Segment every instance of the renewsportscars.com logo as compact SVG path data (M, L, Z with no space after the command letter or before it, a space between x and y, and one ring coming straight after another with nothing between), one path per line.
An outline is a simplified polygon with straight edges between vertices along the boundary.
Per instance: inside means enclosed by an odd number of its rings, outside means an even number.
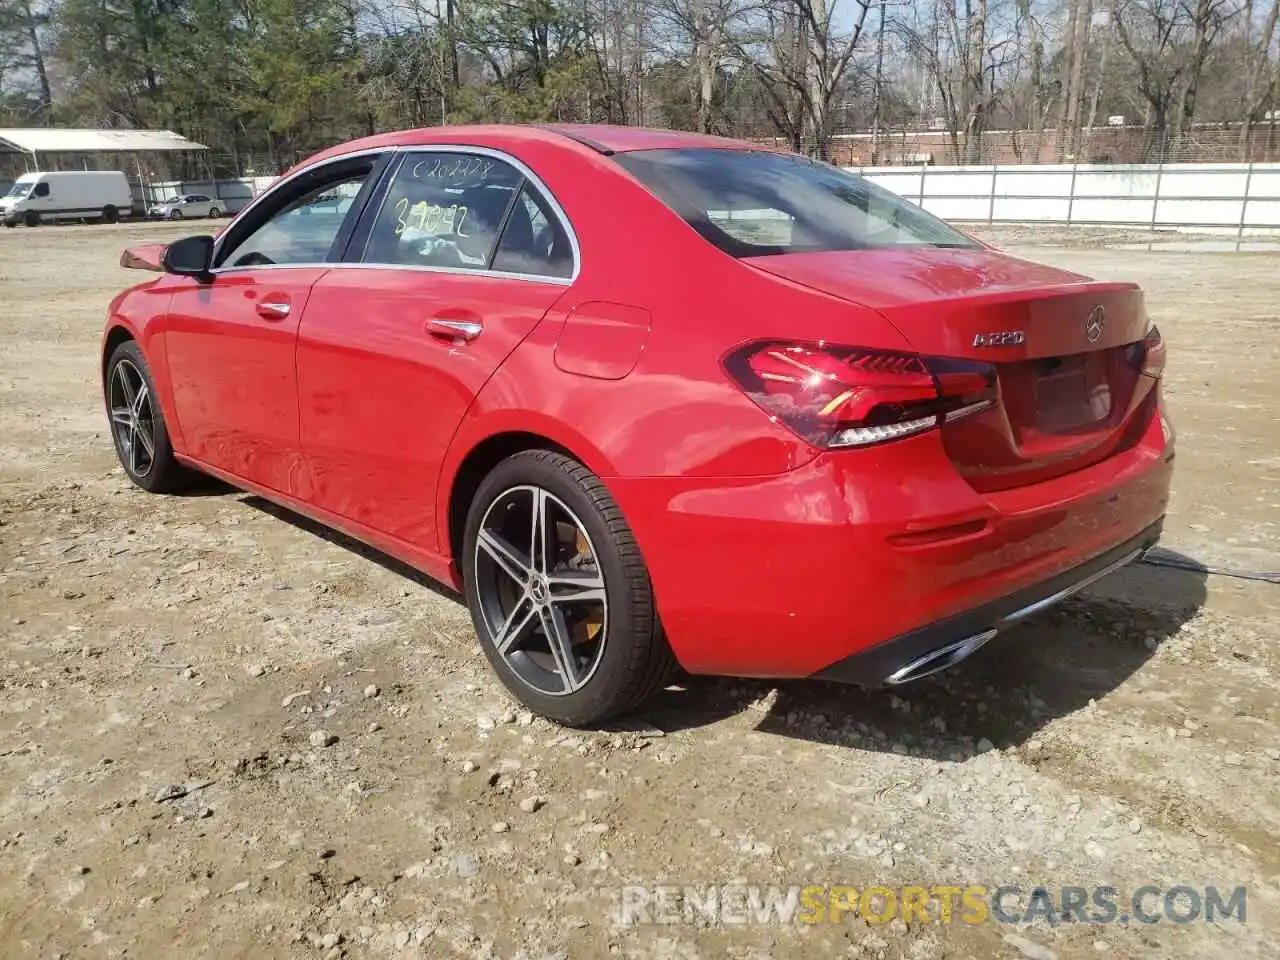
M876 925L899 919L907 923L1028 924L1038 919L1050 923L1129 924L1246 922L1246 888L1142 885L1127 893L1110 886L1021 887L1017 886L955 885L856 886L839 884L764 886L731 884L627 886L621 888L616 919L620 925L772 925L841 923L856 918Z

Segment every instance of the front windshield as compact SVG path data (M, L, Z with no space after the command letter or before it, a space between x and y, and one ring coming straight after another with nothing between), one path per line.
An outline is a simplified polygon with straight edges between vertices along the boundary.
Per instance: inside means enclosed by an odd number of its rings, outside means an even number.
M898 245L945 247L977 247L976 243L927 212L861 177L800 156L770 152L697 148L646 150L615 155L616 160L709 241L734 257L891 247Z
M5 196L7 198L25 198L29 193L32 188L32 182L16 181L11 187L9 191Z

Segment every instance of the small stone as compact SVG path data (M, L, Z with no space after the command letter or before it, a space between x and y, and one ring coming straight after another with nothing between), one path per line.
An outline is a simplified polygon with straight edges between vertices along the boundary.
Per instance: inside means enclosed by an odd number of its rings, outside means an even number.
M181 798L186 795L187 791L183 785L171 784L160 787L153 793L153 800L158 803Z
M1229 766L1238 766L1242 764L1244 758L1241 754L1233 752L1227 754L1223 759L1223 763Z
M332 858L336 855L336 851L331 848L322 848L317 851L317 857L322 860L327 860Z
M193 679L196 675L196 671L192 668L188 667L183 670L182 675L185 679Z
M253 664L247 668L248 675L253 678L261 678L266 672L266 667L260 664Z
M462 762L460 769L463 774L469 774L475 772L477 769L477 764L470 760L466 760Z
M879 863L886 868L890 868L894 866L896 861L892 854L887 852L879 857Z
M1267 757L1273 761L1280 761L1280 748L1274 748L1267 750Z
M1142 823L1138 818L1134 818L1128 821L1128 826L1129 832L1136 835L1142 831Z
M930 799L927 795L922 792L914 795L912 799L913 805L918 808L923 808L928 806Z
M979 753L985 753L994 749L994 745L992 741L985 737L978 740L976 748Z
M479 868L474 855L462 853L455 856L452 862L454 870L459 877L466 879L476 877L479 873Z
M310 690L303 690L288 695L283 698L281 702L282 708L288 709L296 699L310 695Z
M154 895L149 895L141 898L137 901L137 909L145 909L151 907L160 899Z
M528 726L532 725L534 717L531 711L523 710L517 714L516 721L519 726Z
M1004 938L1005 942L1018 951L1021 955L1029 960L1058 960L1055 952L1042 945L1016 934L1007 934Z
M378 722L374 721L369 723L366 729L368 733L375 733L381 730L383 728Z
M315 938L313 942L317 948L324 950L331 949L337 946L342 942L342 938L340 934L334 932L330 932Z
M372 699L377 698L380 694L380 689L377 685L371 684L364 687L363 694L366 699Z
M520 803L520 809L526 813L534 813L543 806L544 801L541 797L534 796L523 799Z
M325 730L322 729L311 732L309 736L309 741L312 746L318 748L323 748L331 746L339 740L337 736Z
M575 854L568 854L563 858L563 862L566 866L573 867L579 865L581 862L581 858Z
M500 834L508 832L510 828L509 823L502 821L498 821L491 825L491 833Z
M212 808L208 806L204 806L198 811L197 816L201 819L211 818L214 812Z
M477 728L483 731L486 731L494 729L495 723L493 719L487 716L481 716L476 719Z
M86 865L81 865L76 867L74 872L78 875L83 876L88 874L91 872L91 868Z
M503 724L510 724L515 722L516 718L516 712L508 707L499 717L499 722Z

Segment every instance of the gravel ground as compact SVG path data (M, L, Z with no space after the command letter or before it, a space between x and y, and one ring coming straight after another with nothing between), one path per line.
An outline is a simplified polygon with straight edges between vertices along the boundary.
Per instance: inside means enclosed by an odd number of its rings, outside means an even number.
M136 278L114 265L126 241L177 236L171 225L0 230L0 956L7 957L841 957L1275 957L1280 908L1280 716L1276 696L1280 589L1268 583L1139 564L1001 638L959 669L891 693L817 684L695 679L666 693L636 722L601 733L560 730L513 707L485 667L463 606L415 572L248 495L212 485L186 497L154 498L132 488L116 465L101 412L96 349L108 297ZM1280 520L1280 260L1273 255L1107 249L1093 232L1038 246L1034 229L996 236L1016 252L1101 276L1142 281L1171 348L1167 391L1181 446L1165 546L1217 568L1276 571ZM622 924L618 909L624 885L962 884L1247 887L1247 922L1171 924L867 922Z

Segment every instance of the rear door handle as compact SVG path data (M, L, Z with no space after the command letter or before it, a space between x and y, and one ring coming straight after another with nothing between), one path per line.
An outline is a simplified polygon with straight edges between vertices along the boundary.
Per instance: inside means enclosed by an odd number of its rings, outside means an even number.
M281 320L287 318L290 313L291 307L290 303L283 301L264 301L257 305L257 313L264 318L271 320Z
M427 331L433 336L453 340L471 341L475 339L481 334L483 327L481 323L476 321L441 318L432 318L427 325Z

